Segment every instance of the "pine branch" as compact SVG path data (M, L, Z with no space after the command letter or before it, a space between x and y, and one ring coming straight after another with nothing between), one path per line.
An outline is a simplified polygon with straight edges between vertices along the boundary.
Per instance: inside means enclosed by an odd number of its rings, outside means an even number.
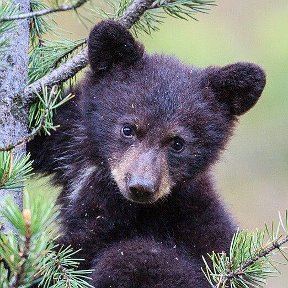
M23 217L26 229L23 251L19 251L22 253L20 255L21 259L19 263L19 267L17 273L16 272L14 283L13 283L11 288L16 288L21 287L22 284L24 284L26 271L26 265L29 255L31 248L31 213L29 209L24 209L23 212Z
M28 193L24 193L24 208L22 212L14 201L10 198L6 200L2 207L2 212L4 216L14 228L18 235L17 237L14 233L5 234L0 232L0 288L20 288L29 287L37 282L38 287L48 288L49 287L60 288L64 287L79 288L92 288L88 281L91 270L78 270L80 260L74 258L77 251L73 251L71 247L61 248L57 253L54 242L57 237L57 227L55 223L58 216L59 212L54 202L47 201L43 201L43 195L36 194L31 199Z
M271 254L271 252L274 252L274 250L279 250L284 244L288 243L288 235L283 238L283 239L275 241L262 250L258 253L249 259L244 262L241 267L242 268L237 270L234 272L239 274L244 272L241 271L245 270L256 262L260 259L267 256ZM233 277L233 273L232 273L230 278Z
M54 22L53 19L51 19L50 15L47 15L43 17L37 17L35 16L30 19L30 38L31 46L32 50L42 44L42 40L43 36L47 33L51 34L55 34L55 31L57 31L57 27ZM49 9L49 6L42 0L31 0L30 3L30 8L32 13L40 11ZM2 22L5 23L11 23L9 22Z
M3 2L1 3L0 4L0 19L5 18L14 17L14 16L19 10L19 5L14 5L16 4ZM12 22L8 23L1 23L0 28L0 32L1 34L5 32L6 31L10 30L14 27L14 23Z
M38 134L43 130L46 134L50 135L49 130L56 130L57 127L53 125L53 114L55 110L68 101L73 98L73 95L69 94L63 98L60 91L57 86L53 86L51 90L46 87L42 87L41 96L39 93L35 93L40 101L34 104L30 107L29 124L30 127L33 127L30 133L15 143L9 144L5 147L0 147L0 151L6 151L8 152L16 148L24 145L33 139ZM0 178L0 189L1 187L1 176ZM1 157L0 162L1 164Z
M152 31L159 30L158 24L162 23L166 15L185 20L189 18L196 20L195 15L197 13L205 13L209 10L210 6L214 5L214 1L204 0L154 0L154 2L149 6L147 10L140 19L136 21L132 28L133 32L137 36L138 32L144 32L150 35ZM131 0L123 0L120 1L115 14L118 15L122 15L124 10L126 10Z
M134 1L126 10L120 18L118 22L126 28L129 29L133 26L132 25L136 23L144 13L152 5L154 1L146 0L142 0L144 1Z
M288 236L287 236L282 239L274 242L269 245L264 249L260 251L244 262L243 262L239 268L234 271L229 272L221 278L221 280L217 283L216 287L214 284L213 288L226 287L230 287L226 285L233 279L245 278L246 272L246 270L257 263L257 261L264 259L276 250L279 250L284 244L288 243Z
M87 59L88 51L85 47L81 52L65 63L58 68L52 71L50 74L43 77L25 88L24 93L24 97L28 102L33 100L34 96L33 93L40 92L42 85L50 87L54 85L59 85L74 76L78 72L84 68L88 63L88 57ZM135 0L123 15L118 21L122 25L128 29L135 23L148 8L153 2L153 0Z
M10 151L14 149L22 146L33 140L36 135L39 134L45 125L48 115L48 109L45 109L45 111L42 116L39 125L35 128L33 128L31 132L23 138L19 140L19 141L15 143L9 144L5 147L0 147L0 151ZM1 187L1 182L0 185Z
M60 65L63 62L70 56L75 54L79 49L81 47L86 43L86 39L82 39L74 41L64 39L52 41L50 40L42 40L40 45L34 49L32 51L29 56L28 75L28 79L29 83L37 81L40 78L44 76ZM41 63L41 65L38 64Z
M0 18L3 17L9 17L18 11L19 11L19 5L11 4L13 3L7 3L5 2L0 4ZM0 37L0 64L3 65L3 59L5 54L5 50L9 47L9 39L2 37ZM15 29L15 23L12 21L9 22L0 24L0 36L2 33L2 35L6 32L11 31L14 27Z
M42 129L47 135L50 135L50 130L56 130L57 126L54 126L53 121L53 115L55 110L68 101L74 97L74 95L70 94L63 96L61 90L57 86L53 86L50 90L47 86L42 88L41 94L37 93L39 101L35 103L30 107L29 116L29 127L42 127L37 129L40 133Z
M59 85L66 81L72 77L81 70L88 64L87 53L88 53L87 48L85 48L71 59L66 62L59 67L55 69L49 74L36 81L24 89L24 94L23 96L26 102L32 102L35 98L34 92L40 93L42 85L49 87L51 87L55 85Z
M9 285L8 277L9 273L7 269L5 267L3 262L1 262L0 265L0 287L3 288L10 288Z
M14 189L20 186L20 187L24 186L21 183L27 179L28 179L31 174L32 170L32 163L30 160L30 155L21 154L15 156L12 151L1 151L0 154L0 189Z
M51 13L68 11L77 9L78 8L85 4L85 3L90 0L79 0L73 4L69 5L61 5L57 7L53 8L46 9L38 11L36 11L28 13L22 13L24 14L5 16L0 18L0 22L4 22L16 20L25 19L46 15Z
M257 232L253 234L244 231L238 232L235 234L231 243L230 252L228 256L226 253L218 253L212 252L212 254L208 255L210 259L209 263L203 258L205 265L205 269L204 273L211 286L215 288L225 288L236 287L240 288L255 287L262 287L265 283L266 278L274 274L276 269L272 263L272 256L279 252L280 252L287 262L288 259L284 253L284 251L287 247L288 239L288 212L286 211L285 222L280 215L280 221L275 231L273 223L270 231L266 225L266 230ZM280 230L281 226L284 233L280 234Z
M75 251L70 247L62 248L57 252L50 250L46 255L41 264L41 269L38 274L42 275L42 280L40 283L40 287L48 288L49 287L57 288L68 287L87 287L94 288L90 285L86 282L90 279L88 276L91 272L91 270L78 270L76 275L75 270L79 266L79 262L84 260L82 259L75 259L75 254L79 251Z

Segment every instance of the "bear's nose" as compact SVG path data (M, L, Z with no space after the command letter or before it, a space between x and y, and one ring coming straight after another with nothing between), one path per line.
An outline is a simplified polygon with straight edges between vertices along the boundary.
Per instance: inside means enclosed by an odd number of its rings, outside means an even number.
M153 182L146 179L140 178L136 177L138 178L133 178L129 181L128 185L129 191L129 198L134 201L143 203L148 202L153 199L154 196L155 186Z

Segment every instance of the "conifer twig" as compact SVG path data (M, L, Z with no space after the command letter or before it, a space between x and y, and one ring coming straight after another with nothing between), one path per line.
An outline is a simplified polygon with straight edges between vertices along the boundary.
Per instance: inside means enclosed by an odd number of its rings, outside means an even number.
M58 85L64 82L74 76L78 72L84 68L88 63L87 55L88 51L86 47L76 55L68 61L52 71L50 74L46 75L25 88L24 91L24 100L26 103L32 101L35 97L34 93L37 92L39 93L41 90L43 85L49 87L54 85Z
M288 235L283 238L273 242L265 248L251 258L247 260L242 264L241 269L241 270L245 270L245 269L253 264L261 258L265 257L275 250L280 249L284 244L288 243Z
M169 3L173 3L177 1L178 0L167 0L162 3L162 4L157 1L156 1L147 9L156 9L161 7L161 5Z
M16 142L17 143L11 143L4 147L0 147L0 151L10 151L18 147L20 147L24 145L30 141L34 139L34 138L42 129L45 125L47 118L48 118L51 107L47 106L41 116L39 123L37 127L32 129L32 131L24 137ZM53 90L55 90L55 88L53 89L52 87L52 94L53 92L54 94Z
M261 250L250 258L243 262L241 266L237 269L234 271L230 271L225 275L221 275L223 276L217 284L217 285L213 286L214 288L225 287L227 286L222 286L226 283L227 279L229 282L229 279L241 277L245 274L245 270L255 263L259 260L268 256L275 250L280 250L283 245L287 243L288 243L288 235L286 236L280 240L274 241L269 245L265 248Z
M271 230L266 224L264 230L258 230L254 233L250 233L246 231L238 231L234 234L229 251L219 253L213 252L208 255L209 259L208 263L204 257L202 257L205 264L205 268L201 268L212 288L244 287L264 287L265 282L268 277L273 275L278 269L272 264L273 258L279 251L286 261L288 261L287 257L284 253L287 248L288 238L288 211L286 211L284 220L279 212L279 222L276 227L272 221Z
M45 9L37 11L27 13L23 13L18 15L9 15L0 18L0 22L3 22L16 20L25 19L41 16L46 15L52 13L64 11L74 10L80 7L88 1L90 0L79 0L73 4L69 5L61 5L57 7L53 8Z
M27 135L15 143L9 144L5 147L0 147L0 151L10 151L18 147L20 147L26 144L32 140L33 140L36 135L40 132L45 124L50 109L48 108L47 108L41 117L41 119L39 125L35 128L33 128L31 132Z
M25 155L24 153L22 154L14 155L12 150L8 151L1 151L0 154L0 191L4 189L13 189L18 188L23 186L23 182L28 179L31 174L32 170L32 163L30 160L30 154ZM1 261L1 256L0 259Z
M145 11L149 9L149 6L150 8L154 1L154 0L137 0L133 2L132 3L123 14L118 21L121 25L123 25L126 29L130 29L134 23L136 23L144 13Z
M25 225L26 231L25 236L25 240L23 250L21 254L21 257L20 266L15 278L14 284L12 284L12 288L16 288L21 287L25 278L25 268L27 260L29 256L31 243L31 217L31 213L29 209L24 209L23 212L23 217Z
M41 116L37 120L37 122L31 132L21 139L15 143L11 143L4 147L0 147L0 151L6 151L8 152L16 148L24 145L33 140L36 135L40 133L44 129L49 135L48 130L53 129L54 131L57 127L52 125L50 121L52 117L51 112L72 98L74 96L70 94L61 99L60 96L61 96L57 86L55 85L48 91L47 87L42 87L43 100L41 96L38 92L36 94L39 98L41 103L43 104L41 109ZM1 181L0 186L1 188Z

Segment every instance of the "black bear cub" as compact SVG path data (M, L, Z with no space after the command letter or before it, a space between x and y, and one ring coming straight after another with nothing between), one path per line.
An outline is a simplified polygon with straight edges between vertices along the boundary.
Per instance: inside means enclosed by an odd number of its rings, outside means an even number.
M146 287L169 288L210 287L201 270L202 263L201 256L212 251L227 251L236 226L215 192L209 170L218 158L231 134L238 117L247 111L257 102L265 85L265 73L257 65L249 63L239 63L221 67L195 68L181 63L172 57L146 54L143 48L124 27L112 21L103 21L91 31L88 43L90 70L73 92L77 97L58 110L54 121L61 127L49 137L39 136L29 144L28 149L35 160L34 165L39 172L54 175L54 183L63 187L59 200L62 206L61 212L62 234L61 243L81 250L79 257L84 257L82 268L94 268L91 285L98 288L115 287Z

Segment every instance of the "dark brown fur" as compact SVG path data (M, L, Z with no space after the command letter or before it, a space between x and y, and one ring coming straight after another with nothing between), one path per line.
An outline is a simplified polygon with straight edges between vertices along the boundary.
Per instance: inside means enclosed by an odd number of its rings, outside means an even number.
M28 145L38 171L54 175L54 183L64 186L58 201L63 205L61 216L63 227L62 243L81 249L80 256L86 259L82 266L86 268L94 268L92 284L96 287L209 287L200 270L202 264L201 256L212 251L227 251L232 236L236 228L214 189L208 170L219 156L231 134L238 115L243 114L255 104L265 86L265 74L258 66L248 63L238 63L223 67L210 67L202 69L184 65L174 58L164 56L143 54L143 49L124 28L111 21L101 23L92 30L89 40L89 58L92 70L88 72L75 91L76 97L58 111L55 121L61 127L49 137L38 137ZM136 188L151 192L148 200L140 204L131 199L131 181L137 182ZM185 143L183 151L175 152L171 146L176 137L182 137ZM122 128L128 123L135 127L133 137L123 137Z

